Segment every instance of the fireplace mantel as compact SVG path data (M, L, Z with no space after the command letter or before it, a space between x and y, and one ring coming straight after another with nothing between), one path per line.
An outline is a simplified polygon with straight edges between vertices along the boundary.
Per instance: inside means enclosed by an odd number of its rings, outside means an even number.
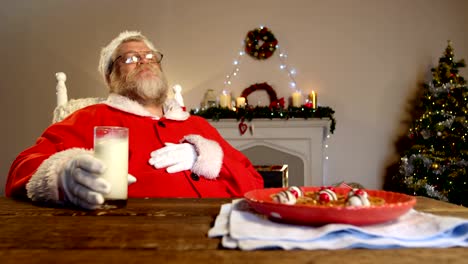
M297 157L303 161L304 167L304 186L321 186L325 184L324 165L324 160L325 156L324 152L325 140L329 132L330 120L326 119L310 118L312 119L290 119L286 120L280 119L255 119L250 122L243 122L249 127L244 134L240 134L239 124L240 122L234 119L222 119L218 121L209 121L232 146L241 151L256 146L264 146L284 152Z

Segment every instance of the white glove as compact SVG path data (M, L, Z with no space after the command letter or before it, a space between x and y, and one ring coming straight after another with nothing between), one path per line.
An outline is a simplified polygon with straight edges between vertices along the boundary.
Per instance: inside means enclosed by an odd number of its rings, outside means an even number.
M194 146L188 143L175 144L171 143L165 143L166 146L160 149L151 152L151 156L148 163L157 168L163 168L167 167L166 171L169 173L173 173L191 169L197 159L197 153Z
M99 177L106 169L106 168L102 161L89 154L83 154L85 155L80 155L68 161L63 170L59 173L58 184L59 188L63 191L65 200L86 209L98 209L105 201L103 194L109 193L111 189L111 184L106 180ZM128 183L129 185L136 182L136 178L129 174L128 177Z

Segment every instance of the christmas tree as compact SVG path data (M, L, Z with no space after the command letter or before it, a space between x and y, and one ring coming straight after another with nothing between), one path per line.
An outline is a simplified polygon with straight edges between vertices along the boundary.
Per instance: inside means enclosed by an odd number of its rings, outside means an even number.
M403 151L398 173L393 178L393 183L399 186L399 190L412 195L420 195L438 199L461 205L468 206L468 175L467 171L468 159L468 146L467 142L468 132L468 122L467 118L468 104L468 90L465 79L459 75L459 68L466 67L463 59L458 61L454 61L454 52L450 40L437 67L431 69L433 79L428 83L424 84L423 91L419 99L415 118L410 126L408 136L410 148Z

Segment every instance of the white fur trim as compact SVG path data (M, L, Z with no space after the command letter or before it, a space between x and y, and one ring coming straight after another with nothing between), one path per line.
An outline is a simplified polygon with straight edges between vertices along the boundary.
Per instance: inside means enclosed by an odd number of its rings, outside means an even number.
M55 107L52 124L63 120L69 115L77 110L93 104L103 103L119 110L141 116L159 119L159 117L153 115L144 108L141 104L126 97L114 93L110 93L107 99L101 98L91 98L71 99L66 104ZM184 111L175 99L167 99L163 107L166 118L171 120L184 121L191 115L188 112Z
M112 107L120 110L126 112L134 114L139 116L148 117L158 119L161 118L153 115L145 109L142 105L137 102L132 100L127 97L123 96L113 93L111 93L108 98L104 103ZM181 121L186 120L190 114L182 110L182 109L174 99L167 99L163 107L166 119Z
M109 66L112 62L116 51L119 46L125 41L132 38L141 38L144 43L152 50L157 51L157 50L154 46L145 36L140 33L142 32L134 31L123 31L106 46L102 48L100 58L98 69L104 79L105 82L107 82L106 77L107 71Z
M192 172L193 172L208 179L216 179L218 176L222 166L223 158L224 154L219 144L215 141L207 139L199 135L192 134L192 135L186 135L182 141L186 141L194 145L198 154L197 160L196 161L192 168Z
M103 102L106 99L102 98L82 98L80 99L72 99L70 100L66 103L62 105L57 106L54 111L53 116L54 114L52 123L55 123L61 121L66 118L66 117L72 113L77 110L85 107L91 105Z
M104 102L105 104L122 111L134 114L140 116L149 117L153 117L151 113L146 110L142 105L137 102L132 100L127 97L123 96L114 93L110 93L106 101Z
M59 199L58 184L58 180L59 174L63 169L67 161L80 154L88 153L92 153L92 151L79 148L73 148L58 152L43 161L37 170L26 185L27 195L32 201L39 202L43 202L62 203Z

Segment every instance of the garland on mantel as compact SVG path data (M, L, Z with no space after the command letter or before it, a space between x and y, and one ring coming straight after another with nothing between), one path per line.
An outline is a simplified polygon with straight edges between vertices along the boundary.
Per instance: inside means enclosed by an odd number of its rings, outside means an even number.
M259 106L253 107L248 106L245 108L239 108L235 111L228 108L214 107L199 110L195 109L190 110L190 114L200 116L207 119L211 119L218 122L221 119L233 119L240 120L244 119L250 121L255 118L266 118L270 119L277 118L283 119L298 118L302 118L306 119L311 118L327 118L331 119L330 132L332 135L336 126L336 121L334 117L335 111L329 107L322 107L312 108L305 106L299 107L289 107L286 109L279 107L263 107Z

